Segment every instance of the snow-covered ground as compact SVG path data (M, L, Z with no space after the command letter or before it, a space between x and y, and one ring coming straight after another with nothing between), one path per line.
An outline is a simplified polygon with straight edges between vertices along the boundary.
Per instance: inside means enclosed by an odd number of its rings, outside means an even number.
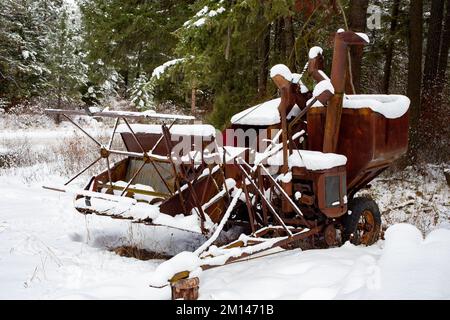
M71 209L72 199L68 196L44 190L38 185L26 186L0 178L0 299L170 299L170 288L156 289L148 286L150 276L162 260L143 261L119 256L108 250L121 244L136 244L142 247L160 249L167 244L175 251L180 250L180 244L175 235L166 236L164 240L155 229L105 217L91 216L84 217ZM280 252L269 256L205 271L200 276L200 299L387 299L450 299L450 230L440 229L433 231L424 239L418 229L408 224L397 224L387 230L384 240L371 247L357 247L347 243L339 248L303 251L297 250ZM157 245L151 243L153 237L159 238ZM192 248L199 243L192 243Z
M380 207L386 214L383 221L387 229L385 239L370 247L357 247L348 243L339 248L303 251L299 250L283 251L248 261L205 271L200 274L200 299L450 299L450 265L449 190L439 173L442 168L429 166L421 177L411 169L407 169L404 177L381 177L373 183L374 187L370 194L380 203ZM99 216L84 216L74 211L72 196L42 189L42 185L48 183L60 183L65 180L55 169L60 168L50 163L35 163L30 167L0 170L0 299L170 299L170 288L155 289L148 286L150 277L162 260L143 261L120 256L109 250L122 245L135 245L141 248L160 251L164 248L169 253L195 249L201 242L201 237L190 239L192 234L160 228L154 228ZM410 224L397 222L415 223L423 232Z

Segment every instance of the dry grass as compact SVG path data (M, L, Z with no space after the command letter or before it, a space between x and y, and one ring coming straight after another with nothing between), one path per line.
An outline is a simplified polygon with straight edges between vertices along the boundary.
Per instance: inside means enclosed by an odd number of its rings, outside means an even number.
M171 258L171 256L166 254L150 251L136 247L137 246L122 246L118 247L109 250L119 255L124 257L133 258L146 261L149 260L167 260Z

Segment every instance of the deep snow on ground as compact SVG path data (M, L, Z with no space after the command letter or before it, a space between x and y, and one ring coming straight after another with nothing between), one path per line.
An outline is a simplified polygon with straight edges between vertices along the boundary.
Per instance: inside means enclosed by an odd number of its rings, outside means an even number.
M71 208L72 200L70 196L44 190L37 184L28 186L0 179L0 295L1 299L19 298L32 299L170 299L169 287L158 289L148 287L148 279L161 260L142 261L131 258L120 257L107 249L123 244L135 244L143 248L161 249L167 245L172 247L173 252L188 249L192 250L199 242L180 244L181 236L164 230L160 232L151 227L132 225L126 221L94 216L83 216ZM205 271L200 276L200 299L322 299L389 298L450 299L450 230L440 229L431 232L424 240L419 230L409 224L398 224L387 230L384 240L371 247L358 247L347 243L339 248L303 251L297 250L280 252L272 255ZM158 238L156 245L151 241Z
M385 232L385 239L370 247L357 247L348 243L339 248L303 251L299 250L285 251L251 260L205 271L200 274L200 299L353 299L357 298L376 299L404 298L409 299L450 299L450 266L449 191L439 166L427 166L421 176L410 167L404 173L384 176L376 180L368 193L377 200L383 213L385 227L394 225ZM53 163L37 163L27 167L0 169L0 299L170 299L170 288L157 289L148 287L150 277L162 260L143 261L119 256L109 250L121 245L135 245L141 248L172 253L195 249L203 239L184 232L133 224L126 221L96 216L84 216L74 211L72 196L42 189L41 185L63 183L69 172L56 172L61 167ZM49 142L54 141L39 134L30 134L30 139ZM401 222L416 224L426 236L410 224L395 224ZM33 148L38 145L42 150L42 143L32 143ZM11 132L2 136L11 139Z

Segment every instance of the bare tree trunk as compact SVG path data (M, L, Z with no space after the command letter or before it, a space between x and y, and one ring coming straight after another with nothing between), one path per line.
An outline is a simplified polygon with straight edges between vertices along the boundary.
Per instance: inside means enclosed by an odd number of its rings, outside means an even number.
M263 34L261 38L260 45L258 49L260 67L259 65L258 88L258 94L260 98L266 96L267 90L267 85L269 69L269 59L270 41L270 37L271 25L269 24Z
M292 16L288 16L284 18L285 30L285 38L286 48L285 46L286 54L286 63L292 72L295 72L295 62L296 60L294 47L295 43L295 38L293 26L293 20Z
M196 110L196 90L194 86L191 90L191 115L194 116L195 116Z
M434 95L435 93L436 80L438 69L439 55L441 40L444 5L444 0L432 0L430 21L427 36L427 45L423 81L423 86L421 106L421 111L419 121L419 138L421 147L428 149L427 158L433 158L433 153L436 149L437 137L436 133L438 128L435 125L438 114L437 101Z
M440 105L442 104L442 96L445 85L446 79L446 74L448 62L448 58L450 46L450 0L447 0L446 5L446 14L441 43L436 81L436 92L437 104Z
M285 60L285 56L284 56L286 49L285 39L284 34L284 18L280 18L275 21L274 43L275 53L275 54L277 58L280 62Z
M417 148L417 125L420 112L421 96L422 63L423 45L423 0L416 0L411 2L409 13L409 23L408 46L408 73L407 96L411 99L410 114L410 140L408 158L411 162L414 160Z
M442 26L444 6L444 0L432 0L431 10L431 14L428 31L427 38L427 43L425 63L424 71L423 82L424 89L430 89L433 85L433 80L436 78L438 67L440 46L441 42Z
M347 15L349 22L348 22L350 30L358 32L365 32L367 23L366 16L368 5L369 0L351 0L349 10ZM361 68L363 52L363 46L354 46L350 48L351 65L353 82L355 89L356 93L361 93L361 84L360 86L361 78Z
M386 54L386 60L384 68L383 87L383 92L387 94L389 93L389 89L391 73L391 68L393 55L394 45L394 39L397 28L400 2L400 0L394 0L392 10L390 30L388 46L387 45L385 56Z

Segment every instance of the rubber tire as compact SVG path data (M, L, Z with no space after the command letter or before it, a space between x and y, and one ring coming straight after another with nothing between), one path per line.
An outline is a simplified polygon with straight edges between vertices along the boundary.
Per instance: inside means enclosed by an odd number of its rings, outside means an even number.
M362 244L356 232L358 223L363 212L367 210L371 212L373 217L375 231L368 241L364 244L369 246L373 244L378 240L380 236L381 224L381 216L379 208L375 201L369 198L365 197L356 197L351 200L348 205L348 209L351 211L351 215L347 214L344 216L343 223L344 230L343 234L343 238L344 242L350 240L353 244L358 245ZM352 238L352 234L354 235Z

